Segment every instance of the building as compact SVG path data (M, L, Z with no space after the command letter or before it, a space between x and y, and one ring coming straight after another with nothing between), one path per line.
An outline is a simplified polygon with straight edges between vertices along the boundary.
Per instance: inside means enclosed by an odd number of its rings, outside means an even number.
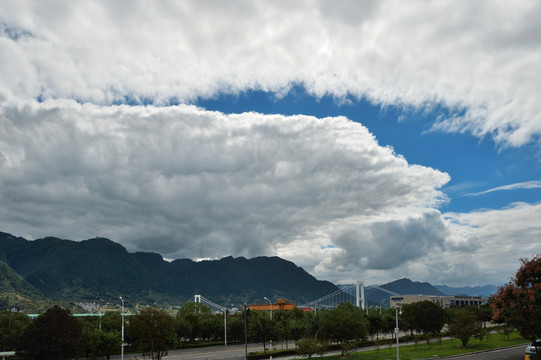
M278 299L275 304L268 304L270 303L262 304L252 304L246 305L250 310L257 311L268 311L272 309L272 311L281 310L291 310L295 308L296 304L297 303L287 303L285 299Z
M434 303L438 304L444 308L454 307L461 306L479 306L487 304L487 299L483 297L469 296L445 296L423 295L395 295L390 297L390 307L392 308L396 306L396 305L409 304L426 300L430 301Z

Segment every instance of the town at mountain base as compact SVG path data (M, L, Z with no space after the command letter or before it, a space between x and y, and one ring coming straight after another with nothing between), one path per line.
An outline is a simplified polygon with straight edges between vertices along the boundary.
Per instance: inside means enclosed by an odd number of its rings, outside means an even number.
M30 241L7 233L0 232L0 311L9 308L25 309L37 311L55 303L105 302L114 301L121 295L132 304L159 306L179 306L190 300L195 294L201 294L219 305L228 301L235 304L259 302L265 297L272 299L284 298L291 302L302 303L320 298L336 291L338 287L330 282L319 280L291 262L277 257L257 257L252 259L227 257L217 260L196 262L189 259L180 259L169 262L164 260L160 254L139 252L130 253L121 245L105 238L97 238L81 241L66 240L50 237ZM379 287L402 294L444 295L437 288L427 283L414 282L406 278ZM379 305L390 294L368 287L366 295L369 304ZM473 295L489 295L477 292L477 288L469 288L470 292L460 294ZM446 295L454 288L444 287Z

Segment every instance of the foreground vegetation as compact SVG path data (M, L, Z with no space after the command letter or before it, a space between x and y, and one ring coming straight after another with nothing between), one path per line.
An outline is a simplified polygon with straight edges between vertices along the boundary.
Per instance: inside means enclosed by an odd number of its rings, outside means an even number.
M262 344L262 352L266 352L270 341L286 341L286 352L300 351L304 354L323 354L332 346L338 346L343 355L347 355L362 341L366 342L369 337L378 337L382 334L392 334L395 324L394 310L371 309L368 314L349 303L342 303L336 309L307 312L296 309L289 311L274 311L271 319L269 311L255 311L227 315L228 343L244 341L244 321L246 317L248 341ZM120 348L122 319L118 312L106 312L102 318L94 317L75 318L71 316L70 311L59 306L54 306L33 321L21 313L4 312L0 314L0 351L16 350L20 359L68 359L73 358L102 359L118 353ZM210 308L198 303L187 303L174 316L162 310L149 307L132 316L125 317L125 338L128 345L125 350L141 352L153 359L160 359L170 350L201 342L224 341L224 314L211 314ZM446 322L452 326L456 321L460 325L453 335L460 338L474 336L481 339L485 337L484 319L489 318L488 309L469 308L446 311L431 302L405 305L399 321L401 329L417 334L415 338L421 341L437 335ZM317 344L312 348L317 337Z
M490 334L483 342L477 339L473 338L469 341L467 346L463 346L459 339L442 340L441 344L437 342L433 342L429 344L424 343L420 343L416 345L410 345L400 346L400 358L404 360L423 359L458 355L475 352L522 344L526 345L527 341L518 334L518 332L514 332L509 338L495 333ZM367 360L390 359L396 357L396 347L380 346L379 349L354 353L349 358L353 360ZM322 359L335 359L337 356L327 356Z

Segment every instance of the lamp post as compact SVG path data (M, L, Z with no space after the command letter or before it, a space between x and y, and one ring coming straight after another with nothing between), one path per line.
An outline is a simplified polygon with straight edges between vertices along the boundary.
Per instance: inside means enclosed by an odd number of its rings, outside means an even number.
M228 345L227 344L227 304L231 301L229 300L225 303L224 308L224 346Z
M267 301L269 301L270 317L270 318L272 324L272 305L271 300L270 300L266 297L263 298ZM272 339L270 339L270 351L272 351L273 350L272 345Z
M395 306L395 311L396 325L395 332L396 334L397 360L399 360L399 335L398 316L401 315L402 315L401 306Z
M382 305L386 300L387 299L382 299L384 300L380 301L379 305L380 315L382 312Z
M271 321L272 319L272 305L271 300L270 300L266 297L263 298L267 301L269 301L270 317Z
M121 315L122 319L121 334L122 339L121 350L121 360L125 359L124 358L124 301L121 295L119 298L121 300L122 304L122 311Z
M103 315L101 311L101 303L103 300L104 299L100 299L98 307L99 315L99 328L101 331L102 327L102 315Z
M248 359L247 354L247 306L245 302L243 307L244 313L244 326L245 344L245 359L243 360L247 360Z

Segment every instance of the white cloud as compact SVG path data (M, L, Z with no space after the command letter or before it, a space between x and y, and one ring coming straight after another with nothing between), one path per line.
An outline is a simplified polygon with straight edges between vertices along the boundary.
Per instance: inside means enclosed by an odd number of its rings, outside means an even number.
M507 282L520 266L519 258L529 258L540 251L537 239L541 238L541 227L538 222L541 215L541 204L516 203L504 209L479 211L468 213L445 213L441 216L436 212L428 212L413 219L392 220L385 224L384 231L377 233L372 229L379 228L369 221L359 224L354 238L355 245L344 248L309 247L309 240L293 242L279 251L283 257L293 258L318 278L327 278L339 283L352 283L359 280L367 284L383 284L404 277L417 281L425 281L435 284L445 284L451 286L479 286L488 284L501 285ZM313 236L314 242L325 245L328 238ZM395 264L389 267L373 266L376 260L382 260L384 264ZM378 234L377 241L372 241L371 234ZM360 262L348 261L358 255ZM416 251L418 245L424 250ZM405 254L412 253L411 259Z
M341 281L381 282L407 276L415 280L472 285L472 273L496 283L515 271L518 259L536 251L533 239L539 238L539 205L516 204L506 209L443 216L435 209L445 198L438 189L450 180L446 173L409 163L390 148L381 147L365 127L341 118L248 114L227 115L186 106L171 107L111 106L117 102L166 104L246 90L263 90L281 95L300 83L312 96L361 97L381 105L424 109L442 105L450 110L450 117L434 119L433 131L469 132L479 137L491 136L501 146L518 146L537 141L541 133L541 72L537 71L541 58L541 4L533 2L479 1L428 2L368 1L317 1L287 2L219 1L147 2L93 1L59 2L4 0L0 4L0 230L31 238L49 235L80 239L101 235L123 243L130 250L156 251L167 257L213 258L231 254L248 256L276 254L292 260L320 278ZM534 181L490 189L482 193L540 186Z
M182 102L219 93L258 89L280 93L294 84L302 84L314 95L355 96L366 97L377 104L420 107L442 104L457 112L449 118L438 119L433 129L474 133L478 137L491 136L501 145L519 146L538 139L541 132L541 109L537 99L541 93L541 74L537 69L541 59L540 28L541 4L534 2L482 1L423 1L409 2L387 1L351 1L255 2L185 1L178 3L132 1L128 3L104 1L50 2L13 0L1 2L0 18L0 97L43 98L70 98L104 104L131 99L167 104L172 98Z
M534 181L530 181L512 184L497 187L479 192L473 193L469 193L466 195L471 196L477 196L486 194L497 191L507 190L528 189L532 189L541 188L541 181L536 180Z
M439 213L431 209L446 199L438 189L450 180L448 175L433 169L409 164L390 148L380 146L364 126L341 117L320 119L304 116L263 115L254 113L231 115L206 111L189 106L163 107L81 105L72 101L47 101L43 103L30 102L2 108L0 139L0 229L32 238L50 235L74 239L106 236L125 245L130 250L156 251L168 258L191 258L282 254L289 249L294 256L295 245L305 240L308 267L324 266L321 247L333 252L333 262L365 268L392 268L406 261L412 261L443 245L445 228ZM325 267L326 278L338 277L332 268ZM366 249L378 256L367 258ZM399 245L404 251L392 252Z
M541 228L539 221L541 214L541 204L516 203L504 209L488 210L466 213L445 213L449 234L444 245L445 252L431 252L424 258L411 262L404 267L393 270L393 276L401 272L409 274L411 278L430 282L434 284L441 283L452 285L484 285L488 283L496 285L501 285L508 281L514 274L520 265L519 259L524 257L528 258L539 252L539 244L538 240L541 236Z

